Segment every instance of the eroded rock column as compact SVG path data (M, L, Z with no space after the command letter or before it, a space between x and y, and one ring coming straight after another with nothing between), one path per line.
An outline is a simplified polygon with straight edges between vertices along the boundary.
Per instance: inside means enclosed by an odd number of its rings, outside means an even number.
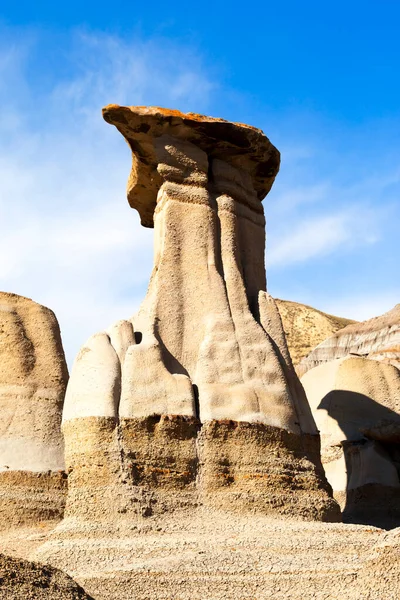
M119 512L145 515L202 504L218 507L288 512L307 518L334 519L339 515L319 462L319 438L307 401L291 364L277 308L265 290L265 220L261 201L268 192L279 167L279 153L259 129L215 119L154 108L107 106L103 117L118 128L132 149L133 166L128 185L128 200L141 214L142 224L155 228L155 258L149 289L137 316L91 339L76 360L67 394L64 424L68 463L71 469L68 511L82 513L90 505L96 513L97 498L106 498L112 484L123 499L113 504Z
M57 320L52 311L26 298L13 294L0 292L0 517L0 527L61 519L63 514L66 492L66 476L64 472L64 447L61 431L61 417L68 374Z

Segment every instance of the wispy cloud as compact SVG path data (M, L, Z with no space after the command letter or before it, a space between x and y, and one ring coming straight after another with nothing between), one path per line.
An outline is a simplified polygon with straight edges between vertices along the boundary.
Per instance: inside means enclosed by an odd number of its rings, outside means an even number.
M319 309L330 314L335 314L356 320L363 321L382 314L390 310L400 302L400 286L396 289L382 292L372 291L368 294L349 294L342 298L336 298L332 300L327 299L321 302Z
M101 119L100 107L106 103L155 104L205 109L213 87L200 58L188 49L137 42L129 45L112 36L75 34L69 55L69 76L60 78L56 73L45 94L28 82L25 73L26 52L24 46L0 50L2 117L0 121L0 288L28 296L52 308L59 318L66 350L70 363L81 344L89 335L108 326L112 320L130 316L137 307L145 292L152 261L152 232L140 227L137 214L127 205L125 187L130 167L129 151L120 135Z
M274 268L284 268L301 263L323 259L335 253L347 253L383 242L387 245L388 239L396 240L392 228L399 211L400 179L400 162L392 160L390 147L386 157L381 155L374 161L351 160L351 151L347 157L343 148L333 150L328 143L304 149L301 144L296 152L296 144L292 142L281 171L273 188L265 203L268 225L267 263ZM326 156L330 156L331 162L327 169L326 164ZM343 161L349 166L343 173ZM332 276L336 275L332 267Z
M352 209L346 209L341 212L304 219L300 219L289 228L286 223L284 228L285 233L279 237L274 233L274 240L267 252L267 264L272 267L281 267L311 260L323 259L327 255L337 251L345 251L352 247L376 243L379 238L379 227L376 221L376 215L367 209L362 212L353 207Z
M213 70L194 49L174 45L170 42L136 40L131 43L109 35L78 32L71 36L64 51L56 54L63 63L35 70L31 57L40 54L40 33L0 46L0 288L28 296L52 308L59 319L66 349L70 363L84 339L114 320L133 314L144 295L152 263L152 231L141 228L137 214L127 205L125 187L130 167L129 151L121 136L101 119L100 108L107 103L158 105L215 114L215 98L223 91ZM396 294L383 290L366 304L363 292L353 297L339 289L334 264L324 280L315 281L311 265L325 259L362 249L391 253L382 243L395 237L396 211L390 208L398 200L400 188L399 164L387 168L382 152L365 160L355 151L346 155L342 145L332 149L323 130L297 142L294 118L279 145L283 155L282 170L272 191L265 201L268 227L267 262L270 278L282 297L302 301L292 291L293 271L309 264L308 279L300 279L305 302L334 313L361 319L372 310L388 310L386 300L395 303ZM278 129L285 124L275 119Z
M400 162L398 156L398 142L392 137L397 123L365 123L361 131L356 125L340 126L340 136L336 135L335 124L307 121L309 135L301 131L302 118L298 127L292 118L285 136L278 136L278 145L282 152L282 169L270 194L265 201L267 221L267 247L266 260L269 291L279 297L305 303L330 313L363 320L388 310L400 300L400 288L394 275L397 271L400 242L397 229L400 216Z

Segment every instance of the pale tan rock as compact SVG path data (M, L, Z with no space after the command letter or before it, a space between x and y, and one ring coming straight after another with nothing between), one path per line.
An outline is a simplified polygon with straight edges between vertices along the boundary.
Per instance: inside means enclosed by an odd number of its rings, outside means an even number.
M107 333L110 339L111 344L117 354L121 366L124 362L125 356L127 351L130 346L135 344L136 342L132 323L130 321L120 320L115 323L108 329Z
M64 467L64 446L61 430L61 417L68 374L57 321L53 312L29 299L13 294L0 292L0 513L2 525L6 526L15 521L21 522L33 519L60 518L63 510L65 490Z
M312 307L296 302L285 300L275 299L282 321L292 361L296 368L300 362L304 358L317 346L340 330L351 324L355 323L355 321L331 315L318 310Z
M104 110L104 117L122 132L133 149L133 165L128 192L129 201L143 216L152 210L156 242L155 263L148 294L135 320L135 329L143 333L143 342L152 337L157 323L157 337L167 349L166 366L171 372L187 374L199 390L200 420L227 419L262 422L296 432L316 433L310 414L298 415L284 372L270 338L259 324L258 294L265 288L264 248L265 244L265 222L261 200L270 188L279 164L279 154L266 137L257 129L206 117L154 108L128 108L111 105Z
M321 435L322 460L327 477L333 488L336 498L341 501L345 519L393 526L400 518L400 495L398 435L400 428L400 373L397 368L387 364L359 357L347 357L322 364L308 371L301 380L309 400L312 411Z
M351 446L347 455L347 473L348 479L347 486L347 490L353 490L369 484L375 484L395 488L400 488L399 474L390 456L380 444L373 440L368 440L363 443Z
M301 379L303 385L324 444L334 445L344 440L355 441L362 437L364 429L373 426L386 419L400 424L400 373L394 366L379 363L359 357L349 357L325 363L307 372Z
M355 355L391 364L400 369L400 303L393 308L393 309L382 315L360 323L353 323L341 329L334 335L324 340L305 357L298 366L297 370L300 376L310 369L322 363L350 355Z
M287 380L290 387L292 396L296 402L296 408L297 414L301 415L303 422L314 420L311 411L308 401L302 401L304 395L304 391L293 367L292 357L288 345L288 338L285 334L281 313L279 309L279 301L274 300L271 295L264 291L260 291L259 298L260 322L266 332L268 333L277 349L277 353L281 358L281 363L284 369ZM299 397L300 401L296 401Z
M142 224L155 228L154 266L147 294L137 314L128 322L121 322L95 337L97 347L83 348L74 366L66 399L63 429L67 447L67 463L71 472L67 516L97 519L112 519L195 508L203 504L233 509L232 497L243 510L285 513L289 504L300 518L338 519L338 509L331 497L320 463L317 430L303 390L295 374L285 342L280 318L272 299L265 294L265 219L261 201L269 190L279 167L279 153L260 130L226 121L156 108L110 106L103 110L105 119L119 129L132 149L132 170L128 184L128 202L140 212ZM214 458L216 443L226 448L229 464L228 485L219 486L219 467ZM294 485L287 485L279 478L264 477L263 473L279 471L282 460L291 479L299 469L306 474ZM115 502L108 502L113 485Z
M63 413L63 422L76 418L97 416L102 417L117 417L121 390L121 368L117 353L110 341L110 337L105 333L100 333L92 336L80 350L74 362L65 399L65 405ZM118 338L116 346L121 354L122 344Z
M195 407L193 389L189 378L182 374L171 374L163 364L160 347L156 339L149 336L147 340L137 345L132 345L128 348L122 368L122 387L119 411L119 416L125 418L139 418L157 415L181 415L195 418Z

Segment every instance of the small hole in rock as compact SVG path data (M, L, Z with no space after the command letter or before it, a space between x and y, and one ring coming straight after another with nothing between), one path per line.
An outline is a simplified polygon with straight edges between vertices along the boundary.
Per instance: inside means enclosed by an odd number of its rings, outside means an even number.
M194 397L195 412L195 416L198 420L200 418L200 414L199 397L199 392L198 387L196 384L192 384L193 391Z
M136 344L140 344L142 340L143 337L142 332L136 331L134 333L135 342Z

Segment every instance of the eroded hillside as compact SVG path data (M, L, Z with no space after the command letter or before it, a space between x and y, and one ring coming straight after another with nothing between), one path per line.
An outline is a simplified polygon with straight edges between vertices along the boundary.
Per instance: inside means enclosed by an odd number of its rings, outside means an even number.
M276 299L277 304L282 320L292 361L295 366L319 344L325 339L330 337L340 330L347 326L357 322L352 320L328 314L306 305L291 301Z

